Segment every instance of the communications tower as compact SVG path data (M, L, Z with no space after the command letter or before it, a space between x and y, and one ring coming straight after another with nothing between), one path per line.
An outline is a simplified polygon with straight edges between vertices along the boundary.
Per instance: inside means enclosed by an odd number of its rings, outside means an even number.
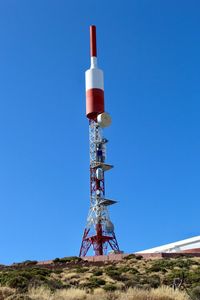
M86 115L89 120L90 165L90 206L87 221L82 240L79 256L81 257L85 256L90 248L93 248L95 255L103 255L107 254L108 249L112 250L113 253L120 253L118 243L114 231L114 226L109 217L108 207L116 203L116 201L105 198L105 173L114 167L106 162L106 145L108 141L103 135L103 128L108 127L111 123L111 118L109 114L104 111L104 88L103 71L98 68L97 61L96 32L96 27L92 25L90 28L90 48L91 64L90 69L86 71L85 75L86 87Z

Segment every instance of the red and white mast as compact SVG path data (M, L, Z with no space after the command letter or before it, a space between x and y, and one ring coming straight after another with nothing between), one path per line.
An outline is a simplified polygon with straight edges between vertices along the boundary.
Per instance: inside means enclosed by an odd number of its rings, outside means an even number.
M92 25L90 28L90 46L91 64L90 69L86 71L85 75L86 85L86 115L89 120L90 157L90 207L85 230L83 236L79 256L85 256L90 248L93 248L95 255L102 255L107 254L108 248L112 249L116 253L120 252L116 237L114 231L114 226L111 221L109 216L108 209L109 206L116 203L116 201L105 198L105 180L104 173L114 167L105 163L106 157L106 145L108 141L103 135L102 129L109 126L111 123L111 119L108 113L104 112L104 88L103 71L97 67L97 61L96 31L96 27Z

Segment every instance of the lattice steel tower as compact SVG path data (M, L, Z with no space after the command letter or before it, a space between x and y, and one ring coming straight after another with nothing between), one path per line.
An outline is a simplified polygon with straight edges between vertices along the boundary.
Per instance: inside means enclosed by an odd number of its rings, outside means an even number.
M120 253L118 243L114 231L114 226L109 218L108 207L116 203L116 201L105 198L105 178L104 173L112 168L113 166L106 163L106 145L108 141L103 135L103 128L108 127L111 123L110 115L104 111L104 88L103 71L98 68L97 63L96 34L96 26L90 26L90 43L91 65L90 69L86 71L86 114L89 121L90 158L90 207L85 230L83 236L79 256L85 256L90 248L92 247L95 255L106 255L109 248L115 253Z

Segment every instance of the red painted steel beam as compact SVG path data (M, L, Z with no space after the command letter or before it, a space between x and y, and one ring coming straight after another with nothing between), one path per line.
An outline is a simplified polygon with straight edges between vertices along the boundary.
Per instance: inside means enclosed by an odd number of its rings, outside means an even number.
M96 38L96 26L92 25L90 27L90 53L91 57L97 57L97 53Z

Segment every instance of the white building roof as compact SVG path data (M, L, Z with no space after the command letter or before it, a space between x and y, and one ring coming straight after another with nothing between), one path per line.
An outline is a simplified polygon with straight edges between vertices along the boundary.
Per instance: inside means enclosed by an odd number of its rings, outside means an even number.
M168 244L153 248L137 252L138 253L167 253L178 252L191 249L200 248L200 236L196 236L188 239L183 240Z

